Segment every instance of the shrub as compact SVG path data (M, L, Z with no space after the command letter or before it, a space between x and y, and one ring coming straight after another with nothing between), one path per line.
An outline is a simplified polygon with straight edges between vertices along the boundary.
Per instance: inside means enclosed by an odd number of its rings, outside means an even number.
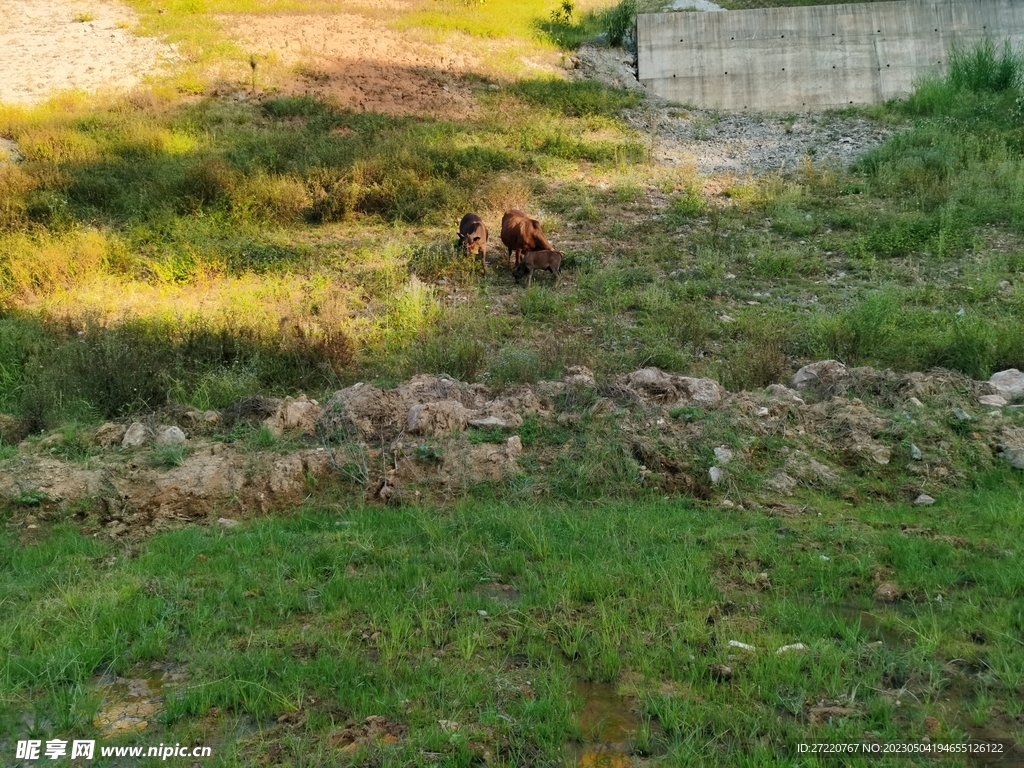
M622 46L628 36L634 33L637 13L637 0L621 0L618 4L602 12L599 17L601 28L607 33L609 42L613 46Z

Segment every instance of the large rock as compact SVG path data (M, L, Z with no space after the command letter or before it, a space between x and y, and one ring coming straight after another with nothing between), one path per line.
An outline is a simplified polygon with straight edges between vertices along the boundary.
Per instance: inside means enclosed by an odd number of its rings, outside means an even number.
M123 447L130 448L136 448L144 446L154 439L154 435L153 430L141 422L135 422L128 427L125 433L121 443Z
M685 377L666 373L657 368L652 367L639 370L625 376L621 383L638 394L643 399L667 405L693 405L703 407L713 407L719 404L728 393L718 382L710 379Z
M273 434L279 435L288 430L300 430L304 433L314 433L321 410L319 403L315 400L309 399L304 393L297 398L287 397L282 400L273 414L263 422Z
M813 458L810 454L803 451L795 451L787 460L785 468L786 472L797 478L806 485L821 488L836 488L841 482L841 477L837 471Z
M1024 395L1024 373L1016 369L1010 369L993 374L989 381L989 383L999 394L1008 400L1013 400Z
M187 440L185 433L178 426L170 426L161 429L157 434L155 439L155 443L160 446L172 446L184 444Z
M465 430L472 412L464 407L462 403L457 400L444 400L439 402L415 404L407 412L406 431L414 435L432 436Z
M829 387L843 379L848 375L848 368L842 363L835 360L825 360L810 364L799 369L794 375L791 382L793 389L800 391Z

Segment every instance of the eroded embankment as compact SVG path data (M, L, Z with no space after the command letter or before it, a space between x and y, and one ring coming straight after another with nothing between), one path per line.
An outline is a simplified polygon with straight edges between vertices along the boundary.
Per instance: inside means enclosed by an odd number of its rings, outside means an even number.
M791 385L730 394L714 380L684 377L649 368L601 383L586 368L572 368L563 379L491 391L486 387L423 374L391 390L360 383L339 391L323 406L303 396L281 400L251 398L221 412L169 407L142 420L29 438L0 467L0 497L13 511L9 524L30 538L41 522L70 518L98 528L106 537L143 536L192 521L229 521L297 503L318 487L336 484L356 497L391 503L458 497L478 485L520 478L519 494L579 498L591 493L639 494L651 489L719 500L722 505L775 505L806 488L855 499L859 493L924 504L973 473L1003 462L1024 470L1024 409L1009 403L1024 394L1024 375L1011 370L982 383L947 371L902 374L823 361L798 370ZM6 442L23 437L24 422L3 416L0 427Z

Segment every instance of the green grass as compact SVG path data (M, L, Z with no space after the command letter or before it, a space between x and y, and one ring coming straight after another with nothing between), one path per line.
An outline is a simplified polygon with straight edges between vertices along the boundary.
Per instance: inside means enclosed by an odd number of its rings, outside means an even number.
M120 549L61 524L27 547L6 540L0 553L0 585L8 609L0 623L0 693L7 703L4 726L20 733L22 711L34 711L42 735L94 737L95 673L133 676L155 661L181 668L188 677L144 734L121 737L118 744L215 740L214 765L248 765L284 750L297 750L307 765L334 765L340 758L318 746L350 720L382 715L409 727L409 736L395 745L369 748L390 764L409 764L438 751L447 765L470 764L487 750L500 765L542 764L556 759L574 735L581 702L569 693L573 678L618 682L655 724L670 762L734 761L751 752L772 764L794 758L798 742L859 740L867 729L883 741L919 741L927 734L926 715L940 719L939 741L961 741L970 722L1011 708L1024 659L1013 634L1020 619L1021 557L1003 550L1007 537L1022 535L1024 495L1005 475L995 475L927 510L876 502L856 508L821 497L804 499L823 513L782 520L758 512L717 510L681 500L558 506L469 499L451 507L406 507L388 512L322 500L286 517L264 519L234 530L190 528L160 535L139 546L133 558L114 557ZM913 593L915 601L893 606L871 604L874 574L881 572ZM854 716L815 726L805 716L821 698L853 706ZM521 596L515 603L490 599L474 590L489 580L513 585ZM734 680L719 684L707 671L716 662L734 666ZM729 639L758 647L750 656L727 660ZM452 739L438 728L441 719L458 721L463 739ZM898 525L926 524L933 538L902 534ZM778 657L774 649L799 641L808 653ZM258 741L238 735L236 721L264 732ZM284 715L299 717L301 730L273 728ZM951 705L942 703L954 688L967 697ZM900 707L887 691L904 689ZM766 571L770 588L753 578Z

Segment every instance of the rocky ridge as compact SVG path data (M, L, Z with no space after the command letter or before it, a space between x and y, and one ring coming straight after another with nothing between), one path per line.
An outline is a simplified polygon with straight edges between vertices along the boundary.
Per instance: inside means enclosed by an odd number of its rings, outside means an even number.
M729 393L712 379L678 376L650 367L601 383L584 367L571 367L562 380L492 390L441 376L420 375L391 390L362 383L337 391L324 405L303 395L281 399L252 398L221 412L172 407L130 423L107 423L76 438L89 444L86 460L69 458L64 434L22 441L15 455L0 464L0 499L16 511L9 523L30 535L42 520L71 518L96 526L107 537L140 536L193 521L226 521L300 503L313 486L333 481L358 497L383 502L455 497L475 484L524 474L524 462L542 475L560 447L525 444L519 432L528 418L536 424L556 424L587 439L581 423L604 424L636 469L637 485L734 503L764 503L808 489L845 494L860 476L889 467L911 479L902 492L907 503L931 504L943 489L964 479L952 456L957 438L977 444L978 461L1024 468L1024 412L1004 397L1019 398L1024 375L1011 369L981 383L948 371L903 374L822 361L800 368L787 387L777 383L761 391ZM283 439L274 449L255 450L217 436L238 421L250 421ZM0 415L0 438L7 443L24 437L25 422ZM905 443L909 424L918 424L930 438L922 447ZM708 417L715 412L728 429L717 433ZM764 456L765 440L773 439L779 446ZM161 452L171 452L172 461L160 463Z

